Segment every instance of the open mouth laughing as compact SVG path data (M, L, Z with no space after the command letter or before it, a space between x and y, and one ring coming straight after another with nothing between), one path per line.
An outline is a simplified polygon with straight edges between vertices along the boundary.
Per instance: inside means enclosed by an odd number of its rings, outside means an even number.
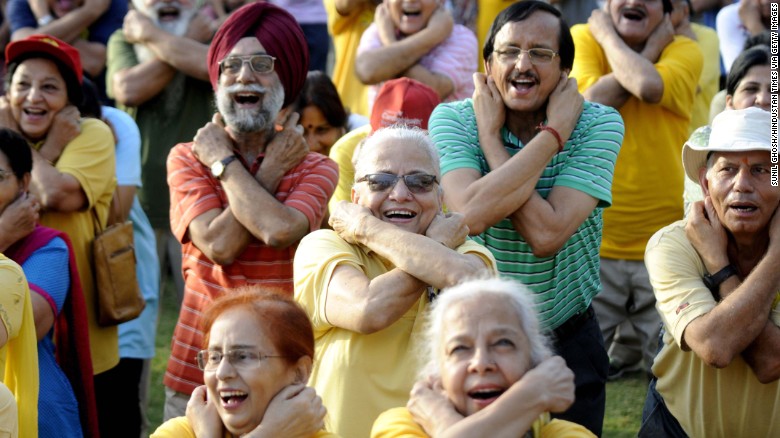
M222 406L226 408L232 408L236 407L242 403L249 396L246 392L235 390L226 390L218 392Z
M631 7L626 7L621 10L622 17L630 21L641 21L646 17L647 13L643 9Z

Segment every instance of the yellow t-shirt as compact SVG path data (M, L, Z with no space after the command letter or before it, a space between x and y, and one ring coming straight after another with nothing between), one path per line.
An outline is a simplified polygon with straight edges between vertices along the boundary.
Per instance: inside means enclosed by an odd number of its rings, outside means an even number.
M20 266L0 253L0 284L2 288L0 295L0 322L6 330L7 338L6 344L0 347L0 379L14 396L18 421L17 421L19 437L36 437L38 433L38 409L39 377L37 341L30 295L26 278ZM7 415L10 411L10 407L4 410Z
M101 327L97 324L96 301L92 264L92 245L95 235L92 208L96 210L103 229L107 220L108 210L116 184L114 140L111 130L105 123L96 119L84 118L81 124L81 133L66 146L56 165L57 170L73 176L79 183L86 196L88 207L84 210L73 212L63 212L47 211L42 214L40 221L41 225L65 232L71 240L87 309L91 356L94 374L109 370L119 362L117 326Z
M695 91L702 69L702 55L697 43L685 37L675 37L674 41L665 47L654 67L664 82L664 92L659 104L645 103L632 95L619 109L625 125L625 136L615 167L612 189L613 197L612 207L604 210L601 256L612 259L642 260L647 241L658 229L683 217L683 172L681 156L682 146L687 139ZM578 82L579 91L583 93L601 77L612 71L602 48L591 34L588 25L574 25L571 30L575 45L576 54L571 74Z
M477 0L476 34L478 41L478 70L484 73L485 70L482 52L487 35L490 28L495 19L500 12L515 2L517 0Z
M719 43L717 32L712 28L696 23L691 23L692 29L697 38L697 42L703 54L703 69L699 80L691 116L691 122L689 128L689 134L693 132L696 128L709 124L709 117L711 101L715 95L719 90L720 72L720 61Z
M739 355L725 368L718 369L708 365L692 351L684 351L680 348L684 331L690 322L714 309L717 302L701 280L707 272L702 260L685 235L684 221L678 221L658 231L647 244L646 263L657 301L657 307L664 323L665 331L662 348L656 357L652 368L654 375L658 377L657 388L668 408L690 437L780 437L780 381L764 384L760 383L747 363ZM774 324L780 326L780 307L776 299L769 317Z
M373 21L375 8L371 2L363 2L347 16L340 15L336 9L335 0L323 0L328 17L328 29L333 41L335 58L334 69L331 77L340 96L344 106L354 113L369 117L368 104L368 87L359 80L354 72L357 50L363 33Z
M151 434L150 438L196 438L196 436L186 417L177 417L169 420L161 425ZM337 435L324 431L320 431L310 438L338 438ZM224 438L232 438L231 434L225 431Z
M0 381L0 438L18 438L18 412L14 396L6 386Z
M430 438L425 432L414 420L406 407L400 407L388 410L382 413L376 420L371 431L370 438ZM550 420L549 413L544 413L531 426L532 437L541 438L590 438L595 436L589 430L578 424L563 420Z
M315 339L315 360L309 384L316 389L328 411L328 427L336 433L346 438L365 438L369 433L374 420L380 413L390 408L405 404L419 368L417 343L422 335L423 313L429 303L425 294L397 321L388 327L368 336L333 326L327 320L325 314L326 292L333 272L338 265L346 264L362 271L368 278L372 279L393 269L391 265L375 253L362 246L350 245L331 230L318 230L301 239L294 262L295 298L306 311L312 321ZM472 241L466 241L456 251L476 255L495 271L495 261L487 249Z
M339 179L337 187L329 202L329 211L334 211L335 205L340 201L351 201L351 190L354 183L355 171L354 166L352 162L353 156L358 144L370 134L372 129L370 125L366 125L349 132L343 136L334 144L329 153L329 157L337 163L339 170Z

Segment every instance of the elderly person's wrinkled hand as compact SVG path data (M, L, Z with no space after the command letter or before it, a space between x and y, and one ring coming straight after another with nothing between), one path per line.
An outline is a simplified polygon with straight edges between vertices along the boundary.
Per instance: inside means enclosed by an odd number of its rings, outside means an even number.
M693 203L686 221L685 230L688 239L702 258L708 271L713 274L730 263L726 251L728 242L725 228L721 224L713 205L710 197L706 196L704 200Z
M579 93L576 79L568 77L567 73L563 72L556 87L550 95L547 107L547 124L557 130L564 144L569 139L579 119L584 107L584 97Z
M281 131L276 132L274 136L266 147L264 160L261 164L260 173L267 169L284 174L291 170L303 160L309 152L309 147L303 135L303 127L297 123L300 117L298 113L292 112L285 122Z
M587 21L589 29L595 40L602 46L609 36L614 36L616 33L611 17L607 11L599 9L594 9Z
M196 13L191 20L184 37L203 43L208 44L213 36L215 31L212 27L211 20L207 17L200 13Z
M201 385L194 390L187 404L186 411L186 416L189 423L192 426L195 436L199 438L218 438L222 436L222 423L214 403L209 401L207 397L207 390L205 385Z
M441 213L435 216L433 220L427 229L425 235L433 240L441 243L449 248L454 249L463 244L468 236L469 229L465 222L465 218L462 214L455 212L444 214Z
M232 143L219 113L215 113L211 121L197 131L193 141L193 152L200 162L204 165L208 167L217 161L223 159L233 153L230 146Z
M365 207L345 201L340 201L330 213L329 224L334 231L343 239L350 244L360 244L358 236L364 234L362 229L365 225L365 219L372 215L371 211Z
M505 106L502 98L492 77L478 72L473 74L473 78L475 89L473 95L473 105L478 127L478 132L483 135L497 135L505 122Z
M11 242L15 242L32 233L39 219L40 204L35 196L28 193L24 193L8 205L0 214L0 234L2 234L4 241Z
M675 30L670 18L669 14L665 14L663 19L650 35L645 45L645 48L642 53L653 63L657 62L663 49L673 41L675 36Z
M56 162L59 158L67 145L81 133L81 115L78 109L73 105L68 105L55 115L44 145L40 152L45 158L51 162Z
M574 374L568 367L564 359L559 356L551 356L526 373L520 381L530 383L538 386L540 398L546 408L547 411L557 413L566 411L573 403L575 398L575 393Z
M436 436L443 432L449 426L464 418L461 414L457 412L441 385L441 380L434 376L430 376L426 379L416 381L410 393L410 397L407 403L407 408L414 419L425 431L430 436Z
M123 25L123 31L126 41L132 44L145 42L148 36L149 31L155 26L151 19L142 13L136 10L129 10L124 18Z
M272 399L267 408L261 424L255 430L243 436L249 438L272 437L301 438L310 438L324 428L324 419L327 411L315 390L302 384L294 384L284 388Z

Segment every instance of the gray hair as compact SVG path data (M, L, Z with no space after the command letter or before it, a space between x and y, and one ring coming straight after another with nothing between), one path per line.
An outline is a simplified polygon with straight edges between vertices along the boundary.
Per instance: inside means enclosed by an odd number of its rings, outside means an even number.
M366 169L366 157L371 155L369 152L385 142L395 140L419 145L426 153L430 158L435 170L435 175L440 179L440 172L439 155L432 141L425 130L419 128L402 125L394 125L376 131L366 138L359 144L355 161L355 179L360 178L370 171Z
M427 362L421 371L420 376L424 378L431 375L438 375L441 364L441 352L443 351L442 336L446 329L443 325L444 316L453 305L465 301L478 301L491 296L500 298L506 301L506 305L514 309L520 322L521 329L528 339L532 366L536 366L543 360L552 354L549 338L541 332L531 291L524 285L515 281L496 277L467 280L457 285L443 290L434 303L428 315L422 348L424 357Z

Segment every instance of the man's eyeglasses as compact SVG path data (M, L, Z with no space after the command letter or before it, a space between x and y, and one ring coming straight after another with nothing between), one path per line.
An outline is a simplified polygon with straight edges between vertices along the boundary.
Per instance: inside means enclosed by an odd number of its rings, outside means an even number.
M541 65L550 63L559 53L550 49L538 48L534 48L526 50L514 47L510 47L504 50L495 50L494 53L498 56L498 60L503 63L516 63L523 53L528 53L530 59L533 64Z
M264 355L254 351L245 349L236 349L225 352L215 350L202 350L197 353L197 362L200 369L206 371L212 371L218 368L223 358L227 358L228 362L235 368L240 369L251 369L256 367L263 361L269 358L283 358L286 356L272 355Z
M222 72L232 75L238 75L245 62L248 63L251 69L256 73L267 74L274 71L274 62L276 58L272 56L263 54L258 55L238 56L231 56L224 59L219 63Z
M373 192L383 192L394 187L402 177L409 191L416 194L429 192L433 189L433 185L438 182L436 176L428 174L412 174L400 176L387 173L377 173L373 174L368 174L356 180L357 183L367 181L369 189Z

